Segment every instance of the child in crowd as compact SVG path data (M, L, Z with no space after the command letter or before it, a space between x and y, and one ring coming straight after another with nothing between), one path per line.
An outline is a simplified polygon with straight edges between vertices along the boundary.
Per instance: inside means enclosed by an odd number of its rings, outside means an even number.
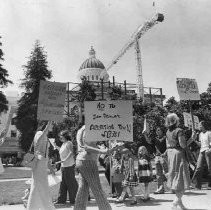
M117 152L116 150L112 156L112 168L111 172L112 178L112 185L114 186L114 190L116 194L116 196L117 198L121 196L122 190L123 189L122 186L122 182L124 179L124 175L122 170L121 169L121 152L117 150Z
M115 201L118 203L123 203L127 195L127 191L130 190L132 196L132 200L130 204L133 205L137 204L137 201L135 196L134 187L138 185L137 175L136 174L134 168L134 160L132 156L132 154L130 150L125 148L126 149L121 150L122 156L121 171L122 170L124 175L124 179L122 183L123 189L121 196Z
M139 183L144 183L144 194L143 201L147 201L150 200L149 193L149 184L152 180L152 168L150 160L150 156L145 146L140 146L138 150L138 175Z

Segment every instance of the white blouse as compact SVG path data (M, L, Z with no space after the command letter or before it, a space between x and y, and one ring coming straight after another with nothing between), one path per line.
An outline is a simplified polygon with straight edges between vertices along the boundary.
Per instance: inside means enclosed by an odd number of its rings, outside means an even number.
M199 135L199 139L201 143L201 147L200 152L202 152L208 150L211 145L211 132L209 131L204 132L206 133L201 132Z
M61 166L64 167L68 167L74 165L75 161L74 162L73 151L73 146L72 142L69 141L65 142L64 142L61 147L59 151L60 156L61 160L61 161L65 161L61 163Z

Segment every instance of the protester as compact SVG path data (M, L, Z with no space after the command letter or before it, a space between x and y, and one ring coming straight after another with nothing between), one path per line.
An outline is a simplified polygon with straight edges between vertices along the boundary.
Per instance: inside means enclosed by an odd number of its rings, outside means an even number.
M54 204L65 204L67 199L67 191L69 195L69 200L70 204L74 204L75 203L75 199L77 192L78 188L78 184L75 177L75 162L73 152L73 145L71 141L71 137L68 130L64 130L60 132L60 140L62 143L61 147L56 146L56 147L59 151L61 162L62 160L61 164L62 180L60 186L59 194L57 202Z
M47 169L48 161L48 148L48 143L47 134L48 132L51 128L52 123L48 122L47 124L42 122L38 128L33 141L34 143L34 153L36 157L36 163L34 167L32 169L32 181L30 189L30 193L27 205L27 210L36 210L40 209L47 210L53 210L55 209L51 198L48 183L48 177L47 179L48 173Z
M144 196L142 200L145 201L146 201L150 200L149 193L149 183L153 180L152 173L152 169L150 157L149 153L146 148L145 146L140 146L138 150L138 177L139 183L144 183Z
M188 163L186 159L185 152L186 144L186 140L184 136L183 131L182 129L178 128L179 123L179 119L177 115L174 113L170 113L166 118L166 126L168 129L166 134L167 138L167 142L166 143L167 147L168 163L169 172L168 173L168 179L167 184L169 188L175 192L176 197L173 202L172 205L172 210L181 209L183 210L186 209L182 201L182 197L184 193L185 189L188 189L190 185L190 177Z
M121 151L123 153L122 160L121 170L122 170L124 175L124 179L122 183L123 189L121 196L115 201L118 203L123 203L126 198L128 191L130 191L132 196L132 200L130 204L133 205L137 204L137 200L135 196L134 187L137 186L138 186L138 181L137 176L135 172L134 165L134 160L132 154L132 153L128 148L127 150L126 148Z
M122 170L121 169L121 157L122 159L121 151L117 151L119 150L115 151L113 155L112 156L112 167L111 171L112 181L112 187L114 187L114 190L115 194L113 194L113 198L117 197L118 199L121 196L123 188L122 187L122 182L124 179L124 175Z
M98 154L102 153L110 155L115 149L115 148L110 150L108 149L101 149L97 148L96 144L97 143L92 141L85 138L85 131L84 118L83 120L82 127L78 130L77 134L78 154L76 158L76 166L79 172L79 187L74 208L74 210L85 210L88 202L89 186L95 198L98 206L100 210L111 210L111 206L107 200L105 193L103 192L99 177L97 162L98 157L97 159Z
M164 186L164 182L167 181L165 174L168 173L168 168L166 156L164 155L166 151L166 137L165 135L162 127L157 127L156 130L156 138L154 139L155 149L156 147L155 160L155 167L156 171L157 185L158 183L157 190L153 193L156 194L163 194L165 191Z
M193 180L197 182L196 183L195 188L200 190L202 183L201 185L202 174L204 166L205 161L208 167L208 187L207 189L211 190L211 133L208 129L207 123L205 121L201 121L199 125L200 131L201 131L199 135L199 143L194 137L195 142L200 146L200 152L198 157L197 164L193 177Z
M143 133L142 137L141 135L140 143L137 144L138 148L141 146L145 146L150 155L153 155L154 154L156 150L152 137L151 137L149 132L148 134L146 130L144 130Z

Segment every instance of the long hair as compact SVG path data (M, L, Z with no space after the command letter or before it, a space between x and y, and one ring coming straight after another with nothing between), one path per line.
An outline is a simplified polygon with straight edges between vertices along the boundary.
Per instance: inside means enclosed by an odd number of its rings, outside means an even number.
M68 130L64 130L60 132L60 136L63 136L67 141L71 141L71 137L69 131Z
M175 113L171 113L167 115L165 122L165 126L168 128L174 127L178 127L179 123L179 118Z
M156 128L156 132L157 134L157 129L160 129L164 136L166 131L164 126L157 126Z
M140 146L138 149L138 158L139 158L144 155L150 156L149 155L149 153L145 146Z
M37 131L43 131L45 128L48 122L46 121L39 121L38 124L36 132Z
M78 125L78 129L80 129L84 124L85 126L85 115L83 113L82 116L81 121Z
M127 148L125 148L121 150L122 157L124 160L126 155L127 157L127 154L130 159L132 156L132 152Z
M200 122L200 123L204 128L206 130L210 129L209 128L208 123L207 122L203 120L203 121Z

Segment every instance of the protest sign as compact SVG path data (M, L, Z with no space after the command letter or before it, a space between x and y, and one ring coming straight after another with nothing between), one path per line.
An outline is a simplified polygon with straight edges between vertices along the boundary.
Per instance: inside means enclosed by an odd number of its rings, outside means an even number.
M191 114L184 112L183 111L184 123L185 127L187 127L191 129L193 124ZM199 121L198 117L194 115L194 117L193 115L194 121L195 129L199 130Z
M49 120L57 122L61 122L63 119L64 108L65 104L66 90L66 83L62 83L45 81L40 81L39 97L38 104L37 119L42 120Z
M55 142L55 138L48 138L48 139L50 143L54 148L55 149L56 149L56 145L57 146Z
M142 133L147 133L148 134L150 130L149 127L149 122L148 124L146 117L144 120L144 125Z
M112 140L129 141L133 141L133 124L132 105L132 101L94 101L90 102L86 101L85 104L85 119L86 141L99 141Z
M200 100L200 96L197 83L195 79L183 78L177 78L177 82L176 80L177 85L177 89L179 94L180 100Z

